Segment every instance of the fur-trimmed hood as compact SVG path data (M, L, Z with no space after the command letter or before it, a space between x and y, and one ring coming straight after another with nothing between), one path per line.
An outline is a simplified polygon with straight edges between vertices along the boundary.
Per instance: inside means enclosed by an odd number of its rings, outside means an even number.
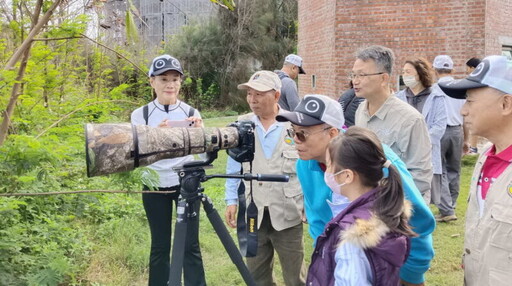
M393 264L400 265L404 262L407 256L403 257L398 257L384 244L391 244L398 239L404 239L405 237L399 234L391 233L389 227L376 215L372 213L368 219L357 218L351 226L344 231L340 233L340 243L338 247L345 243L349 243L364 250L371 248L378 252L381 250L381 256ZM412 214L412 205L408 200L404 200L404 206L403 213L408 220ZM381 242L385 236L389 236L390 240L385 240L382 244Z

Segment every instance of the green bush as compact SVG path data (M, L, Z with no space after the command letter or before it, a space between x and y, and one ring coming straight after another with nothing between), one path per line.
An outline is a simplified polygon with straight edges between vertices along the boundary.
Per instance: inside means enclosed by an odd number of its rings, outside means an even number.
M202 110L201 113L202 118L207 119L213 118L230 116L234 116L238 115L238 112L230 109L219 110L215 110L209 109L207 110Z

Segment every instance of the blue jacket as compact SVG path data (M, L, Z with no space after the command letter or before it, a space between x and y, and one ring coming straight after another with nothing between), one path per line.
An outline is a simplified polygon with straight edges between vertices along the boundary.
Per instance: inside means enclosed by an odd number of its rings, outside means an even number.
M436 83L432 88L430 94L427 98L423 107L422 112L426 122L432 146L432 156L433 174L442 174L441 144L441 139L444 135L447 124L447 115L445 99L446 96ZM406 92L410 89L406 88L395 95L400 99L407 103Z
M424 282L424 273L430 268L430 262L434 255L431 232L432 233L436 227L434 216L424 201L404 163L400 159L388 146L383 145L386 156L401 174L405 197L410 201L413 206L413 215L410 221L412 228L419 236L411 239L411 251L407 260L400 270L400 277L407 282L418 284ZM304 196L304 204L306 215L308 221L310 234L315 241L319 235L323 233L325 225L332 219L332 212L326 200L331 200L331 191L324 181L324 171L321 170L318 161L314 160L305 161L299 159L297 162L297 172Z

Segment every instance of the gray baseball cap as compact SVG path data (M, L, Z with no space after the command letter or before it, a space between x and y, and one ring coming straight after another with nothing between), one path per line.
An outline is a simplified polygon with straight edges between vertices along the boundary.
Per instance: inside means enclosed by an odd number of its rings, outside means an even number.
M157 57L154 59L150 67L148 74L149 77L160 75L168 71L172 70L176 71L182 75L184 74L180 63L177 59L169 55L165 54Z
M300 56L293 54L289 54L285 59L285 63L289 63L295 65L299 68L299 73L302 74L306 74L302 66L303 64L303 60Z
M450 56L446 55L440 55L436 56L433 62L433 67L436 69L442 69L453 70L453 65L454 65L453 61Z
M282 111L276 118L277 121L284 122L289 121L294 124L300 126L312 126L325 123L341 130L345 121L341 105L333 99L325 95L311 94L304 97L293 111Z
M439 86L445 94L451 97L461 99L465 99L467 90L484 87L490 87L499 90L508 94L512 94L512 61L507 59L505 56L488 56L481 61L481 62L470 75L464 79L462 79L439 83Z

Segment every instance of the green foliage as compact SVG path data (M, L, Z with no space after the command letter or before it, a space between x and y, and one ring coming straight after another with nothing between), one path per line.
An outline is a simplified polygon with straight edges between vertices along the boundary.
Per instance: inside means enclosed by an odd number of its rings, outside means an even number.
M0 192L15 192L23 189L27 190L30 189L36 191L43 185L55 185L55 179L50 175L60 161L66 157L65 153L61 152L68 148L64 146L57 147L49 145L57 143L51 139L43 141L50 144L43 144L29 136L17 135L12 135L10 139L7 143L0 147L0 175L3 179L3 183L0 186Z
M238 115L238 112L235 111L230 109L221 110L219 109L209 109L205 110L202 110L201 113L202 118L206 119L210 119L219 117L236 116ZM237 118L233 119L236 120L236 119Z
M183 27L181 32L172 39L166 48L183 63L189 75L195 83L183 88L185 99L202 109L207 108L223 108L227 106L233 106L236 111L248 111L247 105L237 88L238 84L246 81L254 71L262 69L272 70L281 68L285 56L295 50L297 35L296 23L297 15L297 2L290 0L276 2L272 0L260 1L237 1L237 7L235 11L220 10L217 17L209 21Z
M138 31L137 27L133 18L132 11L136 10L131 0L128 0L128 9L126 9L125 16L125 21L126 33L127 41L132 44L134 43L138 43L139 40Z
M236 5L234 1L235 0L220 0L222 1L216 0L209 0L212 2L232 11L234 10Z

